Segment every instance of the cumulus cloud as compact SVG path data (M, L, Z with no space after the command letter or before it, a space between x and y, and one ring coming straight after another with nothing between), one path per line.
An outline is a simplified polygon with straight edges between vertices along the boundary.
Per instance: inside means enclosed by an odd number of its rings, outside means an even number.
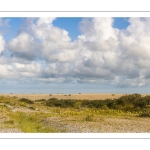
M38 26L46 24L50 24L48 25L52 24L52 22L57 18L53 17L50 18L46 17L44 17L46 18L42 17L44 18L39 18L36 23Z
M12 52L12 56L14 56L14 55L19 57L29 59L27 60L32 60L37 56L40 46L39 44L34 41L34 38L27 33L21 32L23 33L20 33L17 37L12 39L8 44L8 49L9 47L10 52Z
M2 35L0 35L0 54L3 50L4 52L5 46L5 41Z
M118 30L112 27L113 23L113 19L111 18L92 18L88 19L83 19L81 23L80 24L80 28L83 34L79 36L79 39L82 40L87 47L89 49L93 51L93 50L104 51L109 50L113 50L117 48L118 44L117 36Z
M74 61L76 53L75 48L77 47L71 41L70 36L69 38L68 33L66 30L53 26L52 22L54 19L55 18L46 19L48 18L41 19L41 18L37 20L36 23L31 26L31 29L30 29L33 34L34 37L40 41L41 46L40 53L41 51L41 56L45 59L52 62L63 62Z
M31 79L41 82L77 82L81 83L85 82L96 83L106 83L121 87L132 86L146 86L150 84L150 71L149 67L150 61L150 18L129 18L129 26L125 29L121 30L113 27L114 19L112 18L83 18L79 25L81 31L81 35L79 35L75 41L72 41L67 30L54 26L53 21L57 18L28 18L27 21L26 27L22 28L18 35L6 43L2 35L0 35L0 52L5 51L5 44L7 48L6 54L10 53L9 57L4 54L0 57L0 64L5 63L0 68L2 72L0 76L4 78L10 78Z
M150 28L149 26L150 22L150 18L131 18L129 19L130 25L126 30L125 32L120 32L120 46L121 48L128 57L134 57L134 59L141 57L142 58L149 59L150 57L150 47L149 43L150 39Z

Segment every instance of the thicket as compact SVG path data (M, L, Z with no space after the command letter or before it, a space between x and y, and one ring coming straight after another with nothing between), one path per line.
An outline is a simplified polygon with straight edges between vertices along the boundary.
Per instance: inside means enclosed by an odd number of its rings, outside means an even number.
M55 98L52 98L46 101L45 102L46 105L52 107L60 107L64 108L68 107L72 107L76 108L78 103L81 106L79 106L80 108L84 107L88 108L109 109L116 109L128 111L129 110L141 110L148 109L150 106L150 96L147 96L143 97L139 94L133 94L129 95L125 95L117 99L111 100L112 99L100 100L70 100L72 99L64 100L59 100Z
M21 102L24 102L28 104L34 104L34 102L26 98L22 98L18 100Z

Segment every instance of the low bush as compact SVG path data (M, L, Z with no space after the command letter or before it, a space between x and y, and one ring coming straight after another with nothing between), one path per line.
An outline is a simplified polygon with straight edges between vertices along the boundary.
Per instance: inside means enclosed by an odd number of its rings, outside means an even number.
M138 116L143 117L150 117L150 110L145 110Z
M21 101L20 106L27 107L27 103L23 102L22 103Z
M34 102L30 100L25 98L22 98L18 101L23 102L24 102L28 104L34 104Z
M150 107L150 96L147 96L143 97L139 94L133 94L129 95L125 95L117 99L111 100L112 99L100 100L73 100L69 99L65 100L59 100L55 98L49 99L50 100L46 101L46 105L52 107L71 107L78 108L77 105L78 101L80 103L80 107L94 108L101 109L107 108L109 109L113 109L129 111L142 110L145 108L146 108Z
M44 102L48 100L45 99L38 99L40 100L35 100L35 102Z
M29 109L34 110L35 110L35 107L30 106Z
M92 114L88 114L87 116L86 114L85 121L94 121L94 115Z

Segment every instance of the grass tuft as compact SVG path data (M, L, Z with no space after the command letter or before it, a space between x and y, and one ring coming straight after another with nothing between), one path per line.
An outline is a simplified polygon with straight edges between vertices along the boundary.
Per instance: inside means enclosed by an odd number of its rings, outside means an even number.
M57 130L49 126L47 127L43 125L45 124L43 124L37 119L36 115L32 114L28 114L21 112L17 112L13 114L12 117L17 124L18 124L18 128L24 132L27 133L46 133L53 132L57 132Z

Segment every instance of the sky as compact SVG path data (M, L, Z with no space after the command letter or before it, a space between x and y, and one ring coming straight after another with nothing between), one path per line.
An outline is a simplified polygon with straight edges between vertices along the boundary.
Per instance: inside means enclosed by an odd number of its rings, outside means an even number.
M103 17L90 18L74 17L53 17L47 18L26 18L24 17L20 18L14 17L16 18L0 18L0 93L46 93L50 94L55 93L149 93L150 83L150 18L126 17L127 18Z

